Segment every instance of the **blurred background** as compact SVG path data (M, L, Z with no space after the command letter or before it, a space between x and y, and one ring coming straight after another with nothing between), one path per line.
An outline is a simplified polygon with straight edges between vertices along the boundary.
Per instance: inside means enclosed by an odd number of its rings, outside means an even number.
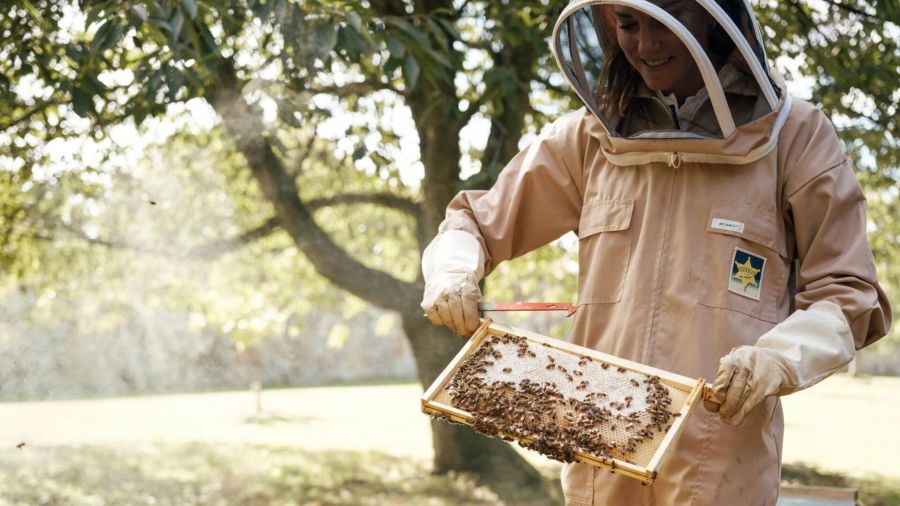
M419 258L458 190L489 188L505 163L549 122L577 106L549 52L548 39L563 2L361 0L357 1L219 0L87 1L5 1L0 9L0 505L63 504L278 504L323 505L560 504L556 463L420 414L419 398L463 342L422 317ZM900 7L895 0L753 2L768 38L767 51L794 94L823 108L833 119L869 201L869 230L881 281L896 305L900 305L900 154L898 138ZM786 399L785 482L858 488L861 504L900 504L900 379L900 332L893 333L860 353L847 371ZM577 238L567 237L500 267L484 286L486 301L575 301ZM496 315L496 319L566 340L570 321L551 315Z

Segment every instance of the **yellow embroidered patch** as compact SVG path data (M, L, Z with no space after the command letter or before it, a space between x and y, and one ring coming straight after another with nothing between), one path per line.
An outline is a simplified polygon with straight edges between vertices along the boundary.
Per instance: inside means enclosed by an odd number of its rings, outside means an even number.
M759 301L762 285L766 258L749 252L736 247L731 264L731 272L728 289L735 293Z

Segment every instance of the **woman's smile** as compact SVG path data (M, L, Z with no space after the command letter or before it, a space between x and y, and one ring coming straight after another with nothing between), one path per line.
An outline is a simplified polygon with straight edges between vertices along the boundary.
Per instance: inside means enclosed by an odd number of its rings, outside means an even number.
M663 57L665 58L647 59L642 58L641 60L644 65L650 68L657 68L662 66L669 62L674 58L670 57Z

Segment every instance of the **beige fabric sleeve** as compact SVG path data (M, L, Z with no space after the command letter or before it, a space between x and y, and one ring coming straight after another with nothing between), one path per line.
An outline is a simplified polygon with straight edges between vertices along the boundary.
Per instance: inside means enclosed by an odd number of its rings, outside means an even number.
M461 230L448 230L437 235L423 252L422 267L424 279L426 283L438 272L466 272L474 274L477 281L483 277L484 259L484 254L479 242L473 235Z
M787 205L785 210L793 224L799 266L795 301L797 309L806 309L817 301L830 301L841 309L851 330L856 348L860 349L887 334L891 321L891 309L885 294L878 283L874 260L866 234L867 226L865 197L847 162L840 153L840 144L832 124L821 114L807 114L804 124L807 135L797 150L802 155L794 162L800 165L787 180L785 196Z
M768 349L777 356L784 374L775 395L786 395L810 387L844 367L855 356L855 348L850 329L840 307L829 301L817 301L805 309L799 309L760 338L756 344L757 347Z
M461 230L472 234L481 244L484 252L485 276L501 262L519 256L550 242L568 232L577 229L582 205L583 185L580 152L582 135L580 114L570 113L553 123L533 142L518 154L505 166L493 187L488 191L462 191L449 204L444 222L440 225L440 234L450 230Z

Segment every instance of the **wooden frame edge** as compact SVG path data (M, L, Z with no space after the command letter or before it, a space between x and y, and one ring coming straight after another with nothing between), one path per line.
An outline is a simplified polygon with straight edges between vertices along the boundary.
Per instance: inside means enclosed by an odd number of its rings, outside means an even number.
M449 379L452 374L458 367L463 358L467 355L469 351L480 343L488 332L493 322L490 318L484 318L482 323L465 344L461 348L455 356L431 385L423 394L421 398L423 405L428 401L432 401L437 391L441 390Z
M685 401L678 418L666 434L647 466L648 470L655 473L658 469L663 459L671 449L672 443L680 435L684 428L687 419L698 404L704 390L705 382L704 378L699 378L696 383L693 389Z

